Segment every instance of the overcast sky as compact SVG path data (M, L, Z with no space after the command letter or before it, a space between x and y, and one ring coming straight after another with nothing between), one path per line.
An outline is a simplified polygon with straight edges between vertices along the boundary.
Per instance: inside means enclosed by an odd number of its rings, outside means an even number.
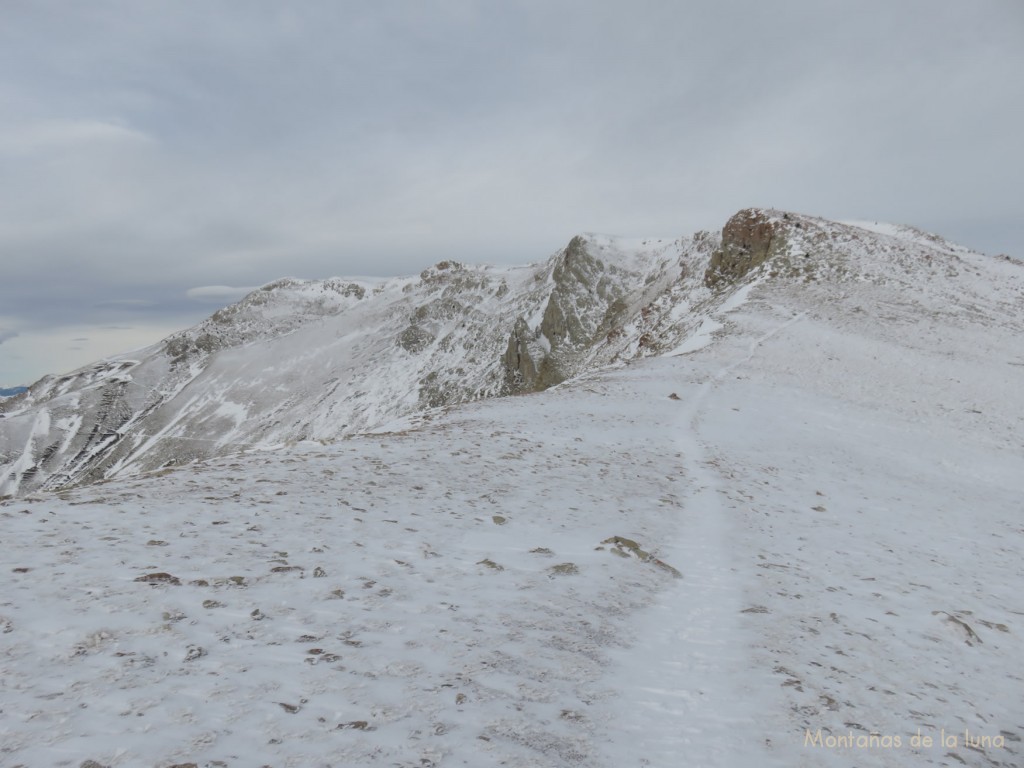
M742 206L771 206L834 218L883 220L919 226L988 253L1024 253L1024 4L1020 0L780 1L430 0L262 2L258 0L0 0L0 386L18 385L141 345L196 322L246 289L282 277L411 274L444 257L470 262L523 263L546 258L580 231L671 237L720 226Z

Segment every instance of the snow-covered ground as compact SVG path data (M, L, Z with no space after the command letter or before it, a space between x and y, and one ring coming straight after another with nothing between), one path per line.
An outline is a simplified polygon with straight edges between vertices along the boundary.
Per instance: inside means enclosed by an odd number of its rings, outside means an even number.
M594 766L1024 766L1024 350L1020 342L1021 305L1001 300L968 312L934 301L935 315L921 315L921 296L866 281L842 285L763 282L707 320L707 335L678 353L586 376L545 393L477 402L326 446L306 442L286 451L256 453L0 504L4 546L0 552L0 764L77 767L88 758L106 766Z

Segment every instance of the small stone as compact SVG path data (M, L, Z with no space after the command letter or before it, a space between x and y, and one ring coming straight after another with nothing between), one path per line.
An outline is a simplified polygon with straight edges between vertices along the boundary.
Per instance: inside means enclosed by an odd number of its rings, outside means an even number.
M153 585L164 584L181 585L180 579L168 573L162 572L156 572L137 577L133 580L136 582L143 582Z
M548 569L554 575L574 575L579 573L579 567L575 564L571 562L567 562L553 566Z
M346 723L339 723L335 730L352 729L366 731L371 731L376 730L376 727L372 726L366 721L358 721L354 721Z

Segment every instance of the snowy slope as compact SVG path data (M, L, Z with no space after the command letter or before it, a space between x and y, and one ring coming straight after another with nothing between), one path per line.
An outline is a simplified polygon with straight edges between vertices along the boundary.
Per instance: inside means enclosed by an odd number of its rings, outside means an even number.
M656 356L590 373L543 392L400 415L382 428L325 445L308 441L0 503L6 545L0 555L0 729L3 765L100 765L449 766L1017 766L1024 764L1024 587L1022 503L1024 496L1024 266L937 243L802 217L774 258L723 288L688 321L693 334ZM648 313L671 321L656 299Z

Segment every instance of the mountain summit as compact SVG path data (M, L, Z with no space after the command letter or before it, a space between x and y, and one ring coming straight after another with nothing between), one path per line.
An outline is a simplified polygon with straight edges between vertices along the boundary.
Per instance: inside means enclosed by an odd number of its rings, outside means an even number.
M670 241L579 235L543 263L504 269L442 261L418 275L372 282L334 278L321 281L280 280L263 287L197 325L131 355L113 357L62 376L44 377L20 397L0 402L0 496L57 489L243 451L308 440L325 442L428 417L432 409L487 397L542 391L585 372L647 356L686 353L707 342L719 324L711 316L765 282L787 285L830 301L873 286L874 296L899 294L901 310L889 309L877 320L888 323L891 312L910 312L919 323L936 314L998 314L1021 297L1021 264L987 257L912 228L872 224L845 224L776 210L747 209L731 217L720 234L704 232Z

